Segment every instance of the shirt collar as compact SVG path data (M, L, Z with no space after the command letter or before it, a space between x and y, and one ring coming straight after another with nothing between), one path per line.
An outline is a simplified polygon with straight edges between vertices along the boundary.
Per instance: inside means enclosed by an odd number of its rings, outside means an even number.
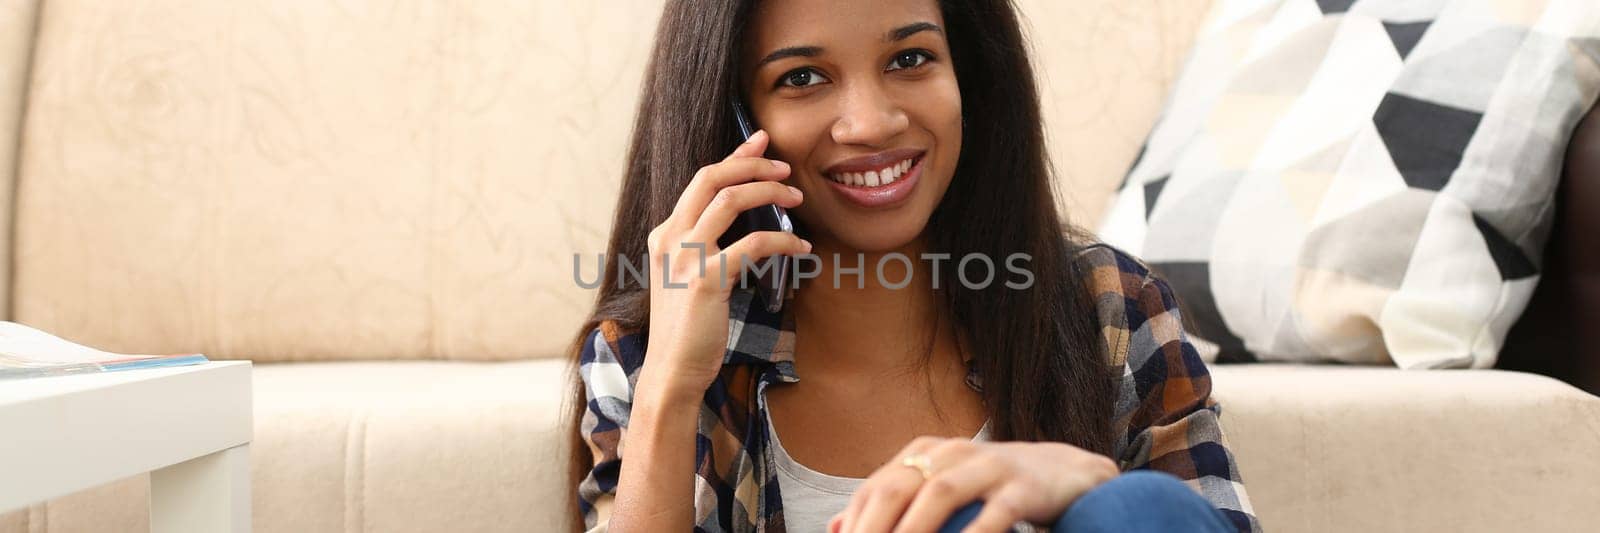
M791 310L792 290L781 311L776 313L767 311L753 290L738 289L731 292L729 303L729 321L728 342L723 365L738 364L770 364L775 367L779 379L785 382L795 382L799 380L794 370L795 327Z

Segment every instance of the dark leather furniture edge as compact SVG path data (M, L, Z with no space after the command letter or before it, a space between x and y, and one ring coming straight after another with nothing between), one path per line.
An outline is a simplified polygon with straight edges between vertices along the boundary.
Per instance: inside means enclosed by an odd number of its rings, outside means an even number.
M1593 394L1600 395L1600 103L1597 103L1577 127L1569 144L1562 178L1557 190L1554 223L1544 254L1541 279L1527 310L1513 327L1495 368L1532 372L1561 379Z

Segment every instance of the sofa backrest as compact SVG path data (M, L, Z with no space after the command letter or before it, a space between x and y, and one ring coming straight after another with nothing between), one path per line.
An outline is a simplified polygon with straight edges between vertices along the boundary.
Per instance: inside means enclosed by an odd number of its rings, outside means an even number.
M11 249L12 236L11 225L15 176L17 169L21 117L23 116L38 10L38 0L0 0L0 317L8 316L10 303Z
M90 344L125 352L204 352L214 357L280 361L351 359L510 359L561 355L594 297L573 282L573 255L583 254L591 278L607 235L640 81L662 1L578 2L536 0L283 2L278 0L0 0L0 7L42 1L20 127L19 162L6 168L17 168L12 318ZM1069 213L1091 225L1153 122L1209 2L1159 2L1022 0L1039 65L1050 141ZM18 45L0 41L9 69Z

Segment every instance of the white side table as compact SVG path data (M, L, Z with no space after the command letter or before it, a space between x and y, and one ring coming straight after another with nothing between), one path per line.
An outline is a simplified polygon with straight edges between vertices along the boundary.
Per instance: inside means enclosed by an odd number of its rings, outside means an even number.
M223 361L189 366L17 380L0 380L0 495L0 513L145 472L151 472L150 521L153 533L223 532L246 533L250 531L250 465L248 447L252 432L252 397L251 362Z

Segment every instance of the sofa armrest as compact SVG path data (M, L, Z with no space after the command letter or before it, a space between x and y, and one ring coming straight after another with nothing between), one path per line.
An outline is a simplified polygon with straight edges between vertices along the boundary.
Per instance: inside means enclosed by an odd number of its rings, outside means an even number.
M1600 103L1597 103L1577 127L1569 144L1562 178L1555 195L1554 224L1542 258L1540 282L1527 308L1510 332L1496 368L1533 372L1562 379L1594 394L1600 394L1600 248L1593 244L1600 233Z
M1563 229L1558 244L1562 265L1570 279L1572 311L1576 349L1571 382L1593 393L1600 394L1600 246L1595 246L1596 236L1600 234L1600 103L1597 103L1575 133L1567 158L1565 176L1557 193L1566 199L1557 213L1557 226Z

